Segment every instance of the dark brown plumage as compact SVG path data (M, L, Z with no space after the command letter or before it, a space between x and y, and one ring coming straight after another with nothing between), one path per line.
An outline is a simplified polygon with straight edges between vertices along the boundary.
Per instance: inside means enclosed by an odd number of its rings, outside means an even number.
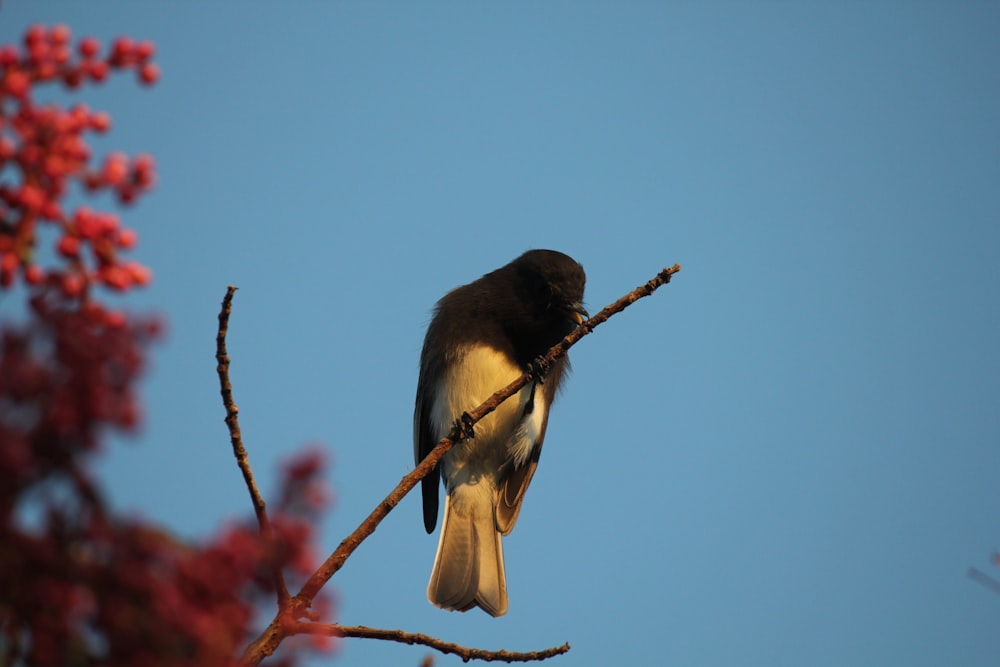
M532 250L472 283L453 290L440 300L428 329L422 351L414 417L414 454L418 463L450 429L455 420L520 375L529 362L540 356L582 322L585 275L582 266L566 255L552 250ZM476 426L476 437L453 448L423 481L422 490L425 529L432 533L437 521L439 478L444 477L447 495L438 552L428 591L429 601L444 608L463 611L477 605L494 616L506 613L507 599L501 539L514 528L527 487L536 469L547 426L548 410L569 366L565 357L553 365L543 383L530 383Z

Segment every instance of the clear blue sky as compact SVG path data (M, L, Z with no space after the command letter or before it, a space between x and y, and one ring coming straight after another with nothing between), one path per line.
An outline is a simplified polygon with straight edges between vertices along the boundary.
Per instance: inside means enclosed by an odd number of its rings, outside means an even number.
M306 441L321 441L333 452L336 506L321 529L330 550L411 467L411 414L419 350L431 307L442 294L536 246L561 249L585 264L592 311L677 261L685 267L674 283L617 317L573 350L575 371L552 415L546 448L516 531L505 541L511 610L503 619L438 611L423 596L437 541L422 530L418 498L408 497L334 580L342 623L412 630L477 647L531 650L570 641L573 651L551 665L995 666L1000 655L1000 597L965 577L970 565L998 574L988 561L1000 542L1000 10L998 2L266 3L41 2L5 0L0 11L0 43L16 39L30 22L59 22L107 41L120 33L156 41L164 78L152 91L118 80L85 99L111 112L116 125L104 147L156 155L161 184L128 218L142 234L136 256L152 266L157 282L136 301L169 317L170 330L145 384L149 423L138 442L113 448L102 466L117 505L198 537L250 507L229 449L213 360L217 307L229 282L240 286L229 336L236 395L250 458L267 488L274 463ZM340 664L418 664L424 649L350 639L338 657Z

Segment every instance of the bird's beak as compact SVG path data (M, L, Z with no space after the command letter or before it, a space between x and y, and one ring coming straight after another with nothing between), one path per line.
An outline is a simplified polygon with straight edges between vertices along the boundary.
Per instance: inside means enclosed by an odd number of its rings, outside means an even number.
M570 316L573 321L579 326L587 318L589 318L589 314L585 308L578 302L569 306Z

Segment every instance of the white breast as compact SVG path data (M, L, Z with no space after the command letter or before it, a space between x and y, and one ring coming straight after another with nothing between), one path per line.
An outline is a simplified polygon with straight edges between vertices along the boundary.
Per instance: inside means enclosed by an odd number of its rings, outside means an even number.
M522 420L524 409L531 396L532 385L528 384L515 396L505 402L475 426L475 437L450 450L442 462L446 486L450 489L457 484L476 484L488 480L493 488L497 472L502 465L513 458L519 466L527 460L540 433L545 416L545 409L540 396L536 394L533 412ZM430 417L438 438L446 436L461 413L470 411L521 375L523 371L506 355L492 348L478 345L469 347L460 353L460 359L442 379L437 389L431 409Z

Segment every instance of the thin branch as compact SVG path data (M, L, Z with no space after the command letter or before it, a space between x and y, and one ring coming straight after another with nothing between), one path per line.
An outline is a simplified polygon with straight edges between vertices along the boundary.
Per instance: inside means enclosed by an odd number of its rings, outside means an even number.
M313 634L337 637L369 638L430 647L442 653L458 655L465 662L472 660L514 662L527 662L544 660L570 651L569 643L537 651L527 652L515 652L503 650L493 651L465 647L458 644L443 641L427 635L394 630L371 628L364 626L346 626L335 624L325 624L296 622L286 626L291 634Z
M248 489L257 519L260 532L268 548L267 552L276 555L275 543L270 522L267 515L265 502L256 484L243 443L238 418L239 407L234 402L229 373L230 362L226 346L226 339L233 298L238 287L229 285L218 317L219 323L216 345L217 370L220 382L222 400L226 411L225 422L228 426L233 452ZM280 566L275 561L270 565L277 595L279 608L286 604L290 597Z
M1000 581L974 567L970 567L967 572L968 577L995 593L1000 594Z
M497 408L502 402L516 393L534 377L562 356L583 337L590 334L595 328L640 299L650 295L663 285L669 283L673 275L681 270L681 266L676 264L659 272L655 277L604 308L554 346L524 374L504 388L499 390L474 410L463 415L450 432L379 504L359 526L347 536L319 568L312 574L292 601L292 607L285 612L280 609L274 620L246 649L241 659L244 664L255 665L275 651L288 632L289 618L297 619L302 617L321 588L343 565L356 548L373 533L379 524L412 488L433 469L448 450L469 436L474 425Z

